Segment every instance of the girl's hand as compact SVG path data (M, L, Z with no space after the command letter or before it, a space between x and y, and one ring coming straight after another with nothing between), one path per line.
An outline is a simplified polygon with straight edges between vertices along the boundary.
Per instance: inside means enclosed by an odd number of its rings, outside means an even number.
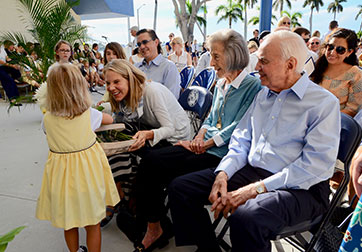
M146 140L152 140L154 137L154 132L151 130L147 130L143 131L138 131L132 138L136 140L135 143L134 143L129 147L128 151L132 152L133 151L137 150L141 148L145 145Z
M96 104L97 107L106 102L102 100L100 101Z
M112 116L106 113L103 113L102 111L102 121L101 123L102 125L111 124L113 123L113 119Z

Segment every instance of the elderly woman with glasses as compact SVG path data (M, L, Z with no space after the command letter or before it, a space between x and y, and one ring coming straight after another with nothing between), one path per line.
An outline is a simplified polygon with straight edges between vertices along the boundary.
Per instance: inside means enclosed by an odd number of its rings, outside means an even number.
M164 204L165 194L164 190L173 179L182 175L208 168L216 167L227 152L230 138L233 131L241 119L256 95L261 88L259 80L249 75L245 69L249 62L249 53L247 45L242 36L234 30L226 29L214 33L207 39L207 46L210 50L211 58L210 65L216 70L216 74L220 78L216 86L211 110L209 114L198 133L192 141L179 141L176 145L153 150L143 157L138 172L136 182L137 218L145 218L147 222L147 230L145 235L141 237L136 246L135 252L150 251L157 247L162 247L166 245L170 236L169 227L166 215L167 211Z
M323 51L323 53L316 63L315 69L311 76L312 81L322 86L334 94L339 99L341 112L343 112L353 117L361 107L362 103L362 72L359 68L356 53L357 41L357 37L354 31L346 29L340 29L331 35Z
M179 72L185 67L189 65L192 65L192 62L191 55L184 50L183 47L183 41L181 37L175 37L174 39L173 37L171 44L173 52L173 53L168 56L168 59L175 63L176 66Z

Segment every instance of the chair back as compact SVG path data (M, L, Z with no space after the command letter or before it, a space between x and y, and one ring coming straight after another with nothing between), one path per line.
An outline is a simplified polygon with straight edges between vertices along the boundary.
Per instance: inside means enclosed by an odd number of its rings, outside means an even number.
M180 96L179 100L180 105L184 108L185 111L189 112L188 114L194 133L197 133L201 125L208 114L212 104L213 97L210 91L205 88L197 86L190 86L184 90L184 91Z
M181 83L180 84L182 89L184 89L188 87L194 75L195 70L193 66L187 66L183 68L180 73L181 81Z
M210 67L203 70L196 76L194 81L192 82L191 86L198 86L203 87L209 90L214 82L216 78L216 74L214 69Z

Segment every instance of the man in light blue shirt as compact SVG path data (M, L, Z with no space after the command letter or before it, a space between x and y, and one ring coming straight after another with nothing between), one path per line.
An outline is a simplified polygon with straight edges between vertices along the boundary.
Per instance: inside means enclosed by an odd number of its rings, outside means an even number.
M169 199L175 230L177 244L186 245L197 245L200 251L221 251L217 244L208 214L202 209L209 199L215 219L220 213L229 220L232 251L272 251L270 242L281 229L316 217L324 213L328 207L329 184L328 180L332 175L338 150L340 130L340 115L338 99L329 92L309 80L303 69L308 50L303 40L298 35L288 31L279 31L269 35L258 50L258 62L256 68L259 72L261 83L266 87L260 91L233 133L229 145L229 150L216 169L208 169L186 175L175 179L169 187Z
M147 78L153 81L158 82L165 85L175 96L178 100L181 88L180 84L181 82L181 78L176 66L173 62L162 56L162 51L159 39L154 31L150 29L143 29L137 32L137 44L142 55L143 55L144 59L142 62L136 64L135 66L142 70L146 74Z

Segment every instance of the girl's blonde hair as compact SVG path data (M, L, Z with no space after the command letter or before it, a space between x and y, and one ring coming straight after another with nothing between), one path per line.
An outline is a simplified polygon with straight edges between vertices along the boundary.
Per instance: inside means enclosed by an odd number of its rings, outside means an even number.
M125 102L127 107L131 108L132 112L136 110L143 94L143 89L145 84L146 78L145 74L140 70L131 64L131 63L124 59L114 59L105 66L104 71L105 76L108 71L112 71L116 73L121 75L122 77L128 81L129 91L125 98ZM119 101L118 103L110 93L110 101L113 112L119 112Z
M46 109L54 115L69 118L71 119L79 115L88 110L91 105L91 98L88 90L88 86L87 82L77 67L67 63L65 64L59 64L53 66L48 76L47 81Z

